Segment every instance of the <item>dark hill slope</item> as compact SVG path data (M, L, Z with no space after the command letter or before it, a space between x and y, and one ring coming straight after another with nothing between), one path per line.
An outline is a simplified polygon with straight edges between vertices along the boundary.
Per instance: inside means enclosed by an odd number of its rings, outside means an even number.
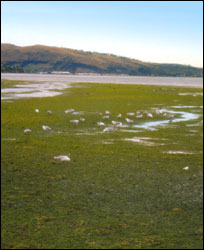
M6 67L15 68L19 68L26 72L39 72L46 71L44 72L57 71L68 71L72 73L86 73L117 74L140 75L176 76L201 76L203 71L202 69L184 65L174 64L163 64L147 63L137 60L117 56L110 54L105 54L93 52L86 52L79 50L38 45L22 47L9 44L1 44L1 67L4 72Z

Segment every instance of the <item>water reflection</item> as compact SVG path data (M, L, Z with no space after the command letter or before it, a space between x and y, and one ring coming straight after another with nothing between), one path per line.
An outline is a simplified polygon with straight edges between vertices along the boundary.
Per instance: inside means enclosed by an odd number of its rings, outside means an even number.
M146 122L142 124L136 125L132 125L132 127L137 128L142 128L152 130L156 130L156 128L155 127L168 125L172 123L171 122L175 123L180 122L192 120L198 119L200 116L201 115L192 113L188 112L180 111L175 111L167 109L161 109L162 112L166 112L174 114L179 114L180 116L181 117L177 118L165 120L156 121Z
M50 97L62 94L61 90L71 87L69 83L55 82L43 82L41 83L31 84L31 83L15 85L15 88L6 88L1 90L2 96L1 94L1 99L4 100L9 99L28 98L29 98Z

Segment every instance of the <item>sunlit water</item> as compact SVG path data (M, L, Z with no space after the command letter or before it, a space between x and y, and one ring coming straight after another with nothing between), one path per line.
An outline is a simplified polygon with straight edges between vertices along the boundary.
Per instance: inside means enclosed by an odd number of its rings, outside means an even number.
M161 126L169 125L169 124L181 122L186 121L194 120L199 118L200 116L201 115L192 113L188 112L180 111L175 111L167 109L161 109L162 112L166 112L174 114L178 114L181 116L178 118L163 120L148 122L146 122L142 124L136 125L132 125L132 127L136 128L140 128L152 130L156 130L156 127Z
M1 99L4 100L9 99L28 98L29 98L50 97L62 94L61 90L63 90L70 87L70 84L68 83L56 82L42 82L44 83L39 83L33 84L29 83L23 84L19 84L15 85L15 88L6 88L1 90L2 96L1 94Z

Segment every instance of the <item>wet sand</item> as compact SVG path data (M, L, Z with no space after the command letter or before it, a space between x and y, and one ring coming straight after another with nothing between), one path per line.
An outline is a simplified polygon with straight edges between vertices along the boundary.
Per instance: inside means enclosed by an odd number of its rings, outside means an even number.
M1 79L15 80L36 81L50 81L73 82L86 82L105 83L109 83L132 84L137 84L167 86L175 86L190 87L203 88L203 77L160 77L138 76L117 76L95 75L63 75L41 74L35 74L5 73L1 73Z

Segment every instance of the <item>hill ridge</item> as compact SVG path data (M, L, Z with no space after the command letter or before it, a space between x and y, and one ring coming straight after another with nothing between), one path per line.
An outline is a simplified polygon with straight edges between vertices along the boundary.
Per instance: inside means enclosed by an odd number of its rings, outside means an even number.
M4 72L14 69L18 69L22 72L30 72L35 73L40 72L67 71L73 73L87 73L110 74L120 74L148 76L197 76L199 77L203 75L203 69L195 67L189 65L161 63L156 63L144 62L139 60L107 53L103 53L86 51L54 46L50 46L38 44L29 46L19 46L7 43L1 43L1 71Z

